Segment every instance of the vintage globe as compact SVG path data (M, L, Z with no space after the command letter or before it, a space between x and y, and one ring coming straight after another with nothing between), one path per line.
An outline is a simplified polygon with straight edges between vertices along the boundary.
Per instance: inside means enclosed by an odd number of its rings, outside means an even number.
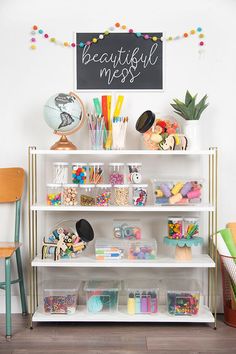
M62 135L61 139L55 144L50 149L76 149L75 145L67 140L66 135L70 135L79 130L83 122L85 115L85 111L84 106L81 100L78 96L73 93L66 94L64 93L60 93L50 97L44 106L44 118L49 127L54 130L54 134Z

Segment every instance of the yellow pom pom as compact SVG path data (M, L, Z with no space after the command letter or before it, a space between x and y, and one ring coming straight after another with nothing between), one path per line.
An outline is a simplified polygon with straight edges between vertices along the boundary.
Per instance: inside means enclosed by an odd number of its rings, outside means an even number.
M64 46L67 47L69 46L69 43L68 42L64 42Z
M200 33L202 34L199 34L199 38L204 38L204 34Z
M93 38L92 41L93 43L97 43L98 39L97 38Z
M56 40L53 36L52 38L50 38L51 43L52 42L56 42Z
M154 42L158 40L159 39L155 36L153 37L152 38L152 39Z
M193 29L193 30L190 31L190 34L193 35L197 32Z
M33 50L37 49L36 48L36 45L33 44L29 47Z

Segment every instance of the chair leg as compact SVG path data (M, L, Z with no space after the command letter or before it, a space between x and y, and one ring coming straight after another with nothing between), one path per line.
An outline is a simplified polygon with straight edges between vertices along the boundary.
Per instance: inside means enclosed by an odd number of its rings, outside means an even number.
M11 315L11 262L11 258L9 257L7 258L5 258L5 288L6 294L5 292L6 299L5 304L6 302L6 338L9 339L11 338L12 334Z
M27 314L27 307L25 291L24 282L22 265L20 249L18 248L16 251L16 257L18 274L19 282L20 293L22 310L22 314L25 315Z

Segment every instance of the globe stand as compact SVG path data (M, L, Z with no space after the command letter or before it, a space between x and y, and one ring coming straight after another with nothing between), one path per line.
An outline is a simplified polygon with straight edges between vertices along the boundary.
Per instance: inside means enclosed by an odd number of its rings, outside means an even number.
M53 150L77 150L77 147L71 142L67 139L66 135L62 135L60 139L53 145L52 145L50 149Z

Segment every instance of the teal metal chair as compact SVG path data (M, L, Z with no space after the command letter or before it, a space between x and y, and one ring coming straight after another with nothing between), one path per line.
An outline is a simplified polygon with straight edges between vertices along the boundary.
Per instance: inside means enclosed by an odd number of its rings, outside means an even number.
M11 284L19 283L22 312L23 316L27 314L27 308L24 284L20 248L21 244L19 243L21 208L21 198L23 193L24 183L24 170L21 168L0 168L0 203L15 203L16 208L15 211L15 229L14 242L0 242L0 258L5 258L5 281L0 283L0 289L5 289L6 305L6 335L7 339L10 339L12 335L11 310ZM16 259L18 275L17 279L11 281L11 259L14 254L16 255Z

